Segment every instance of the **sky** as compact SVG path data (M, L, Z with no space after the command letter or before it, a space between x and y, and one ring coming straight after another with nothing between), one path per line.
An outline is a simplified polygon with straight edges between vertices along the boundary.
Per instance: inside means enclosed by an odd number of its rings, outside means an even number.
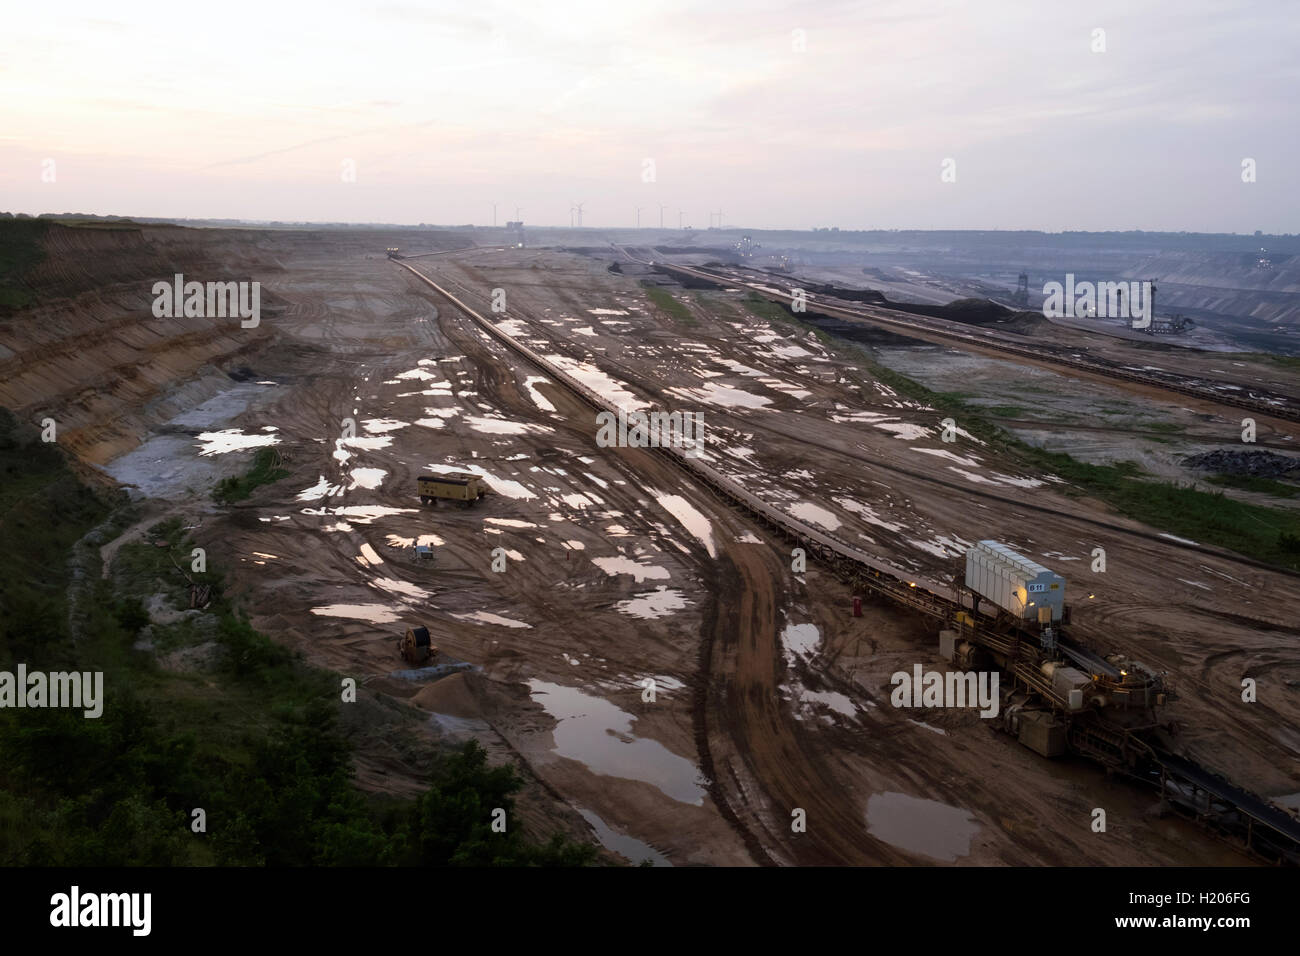
M618 227L641 225L722 225L748 228L1146 230L1264 233L1299 232L1300 20L1292 2L1006 0L871 2L535 0L187 4L124 2L8 5L0 37L0 210L255 220L489 224L519 217L531 225L569 225L580 202L585 226ZM1254 182L1243 182L1243 161L1253 161Z

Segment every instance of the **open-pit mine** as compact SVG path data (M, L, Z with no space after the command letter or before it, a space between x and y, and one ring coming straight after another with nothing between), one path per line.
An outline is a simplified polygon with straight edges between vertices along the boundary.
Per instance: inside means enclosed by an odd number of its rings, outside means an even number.
M1297 520L1288 466L1258 483L1212 484L1188 455L1288 455L1300 435L1300 367L1259 354L1108 334L986 301L987 311L897 309L870 276L784 265L780 271L630 231L537 230L525 245L503 229L209 229L130 224L99 228L50 223L28 284L38 298L0 320L0 404L35 429L49 419L83 483L124 496L131 517L93 539L98 577L113 582L172 519L224 574L219 589L258 632L354 687L372 715L355 733L355 783L366 793L398 800L421 791L425 755L473 739L525 778L519 807L529 832L598 844L606 861L671 865L1234 865L1300 861L1300 572L1285 525L1269 531L1270 553L1172 501L1166 522L1143 489L1177 486ZM209 599L189 554L170 551L176 573L147 606L153 622L202 618ZM165 646L140 639L133 650L201 683L214 662L212 636L196 623ZM258 282L259 310L186 308L180 279ZM267 477L241 495L224 494L258 463ZM176 307L154 308L158 282ZM184 607L166 592L188 586Z

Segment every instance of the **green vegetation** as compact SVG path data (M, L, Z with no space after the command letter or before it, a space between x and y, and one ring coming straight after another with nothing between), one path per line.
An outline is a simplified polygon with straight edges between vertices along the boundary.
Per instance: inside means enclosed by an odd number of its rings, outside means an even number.
M68 558L98 557L97 538L116 502L102 500L75 481L58 450L0 411L0 669L102 671L102 717L87 719L79 709L0 709L0 866L222 865L582 865L595 861L596 848L557 837L542 845L528 841L514 813L513 796L524 784L512 766L490 767L477 743L435 757L419 751L413 734L392 733L393 724L417 719L363 690L354 703L342 703L340 676L307 666L299 656L256 631L224 593L219 572L191 570L192 542L174 517L151 528L145 541L123 544L107 579L82 565L75 581ZM393 743L413 763L430 762L429 789L413 801L367 795L352 784L352 747L367 729ZM152 624L145 604L186 608L191 584L212 587L211 605ZM507 833L491 832L492 809L506 810ZM206 832L191 830L198 807L205 813ZM76 595L76 624L69 624L69 594ZM93 546L73 545L86 536Z
M1207 481L1217 485L1248 491L1266 494L1280 498L1291 498L1300 493L1300 486L1268 478L1245 475L1237 475L1221 474L1208 477Z
M1300 356L1282 355L1270 353L1245 353L1231 356L1235 360L1252 360L1265 362L1283 369L1300 372Z
M1186 426L1177 423L1167 422L1153 422L1146 425L1144 431L1163 434L1180 434L1186 431Z
M24 276L45 257L41 242L49 226L47 221L39 219L22 219L0 218L0 312L19 309L31 304L35 300L33 295L23 282Z
M689 327L697 326L698 322L687 307L664 288L650 284L642 283L643 288L654 305L677 321Z
M796 321L790 311L776 303L751 290L742 301L745 307L752 313L760 318L785 324Z
M221 480L213 490L212 497L219 503L231 503L246 500L257 487L277 481L287 476L290 472L280 467L279 454L271 447L262 447L256 452L252 466L244 477L229 477Z
M1292 536L1300 539L1300 513L1240 502L1221 493L1210 493L1172 483L1147 480L1133 461L1098 465L1081 462L1064 453L1056 453L1022 442L983 416L986 410L935 391L871 360L858 359L874 376L904 397L923 402L957 419L964 430L988 443L989 449L1022 462L1027 470L1061 477L1067 484L1060 489L1068 494L1097 496L1123 514L1156 529L1205 544L1224 548L1265 561L1300 571L1300 550L1292 550L1287 543Z

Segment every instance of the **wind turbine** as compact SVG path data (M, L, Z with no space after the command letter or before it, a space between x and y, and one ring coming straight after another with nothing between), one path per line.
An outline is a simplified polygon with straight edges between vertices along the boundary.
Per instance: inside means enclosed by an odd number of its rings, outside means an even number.
M660 228L663 229L664 228L663 217L664 210L667 208L666 204L659 204L660 216Z
M639 230L640 227L640 215L643 207L636 207L636 225Z

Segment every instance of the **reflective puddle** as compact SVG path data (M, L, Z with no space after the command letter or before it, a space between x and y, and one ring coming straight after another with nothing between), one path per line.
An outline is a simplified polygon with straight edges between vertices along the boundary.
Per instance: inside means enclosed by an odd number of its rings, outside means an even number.
M589 810L577 808L579 812L592 827L600 843L607 849L619 854L633 864L639 864L644 860L649 859L655 867L672 867L671 862L650 845L634 838L618 832L609 827L597 814Z
M970 853L970 842L980 827L967 811L932 800L913 797L895 791L872 795L868 801L866 813L869 833L891 845L945 862L952 862Z
M391 623L399 620L398 614L388 604L337 604L311 609L311 613L322 616L345 618L368 621L374 623Z
M279 444L279 439L273 434L254 435L244 434L242 429L234 428L219 431L199 433L195 438L203 444L199 452L201 456L226 453L249 448Z
M702 805L705 791L694 763L672 752L656 741L636 737L630 733L634 717L607 701L575 689L534 679L528 682L533 697L557 722L553 732L556 753L585 764L593 773L641 781L654 786L673 799L696 806Z

